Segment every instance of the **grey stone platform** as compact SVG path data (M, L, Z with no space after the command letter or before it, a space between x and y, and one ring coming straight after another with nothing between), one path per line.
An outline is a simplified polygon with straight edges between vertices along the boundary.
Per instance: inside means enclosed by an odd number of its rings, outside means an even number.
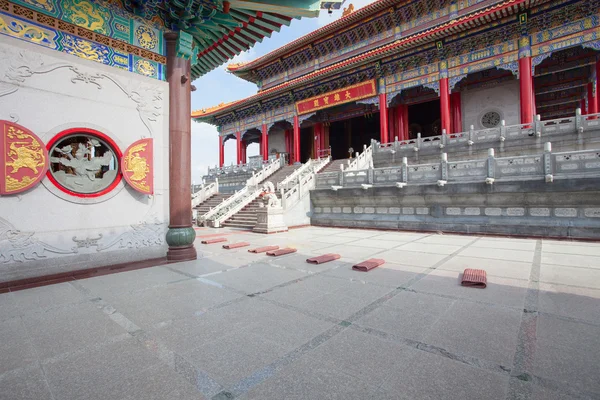
M202 258L196 261L138 270L0 295L0 399L144 399L426 399L600 399L600 243L591 243L340 229L311 227L268 236L238 231L198 229L198 235L225 233L231 242L247 241L257 246L272 244L297 247L299 252L279 258L250 254L246 248L228 251L216 245L195 245ZM486 268L489 286L483 290L460 287L458 278L464 268ZM388 263L366 274L350 270L352 263L376 256ZM333 252L343 255L340 260L320 265L305 264L306 257Z

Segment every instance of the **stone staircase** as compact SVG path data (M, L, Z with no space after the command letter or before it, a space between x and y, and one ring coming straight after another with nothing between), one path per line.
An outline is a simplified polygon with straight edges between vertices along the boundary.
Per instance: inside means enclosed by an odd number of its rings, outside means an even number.
M341 166L342 164L346 166L347 166L348 160L349 159L338 159L340 160L335 160L329 163L326 167L322 169L319 173L338 172L341 170Z
M257 211L263 201L262 196L254 200L241 210L223 223L223 226L247 229L253 229L257 222ZM272 175L264 180L261 184L267 181L269 181L273 183L275 187L289 175L291 174L297 169L301 167L301 165L292 165L283 167ZM281 200L281 195L277 190L276 193L277 197Z
M215 207L221 203L225 199L226 199L232 195L229 193L217 193L195 207L195 210L197 210L198 215L202 215L208 212L210 209Z

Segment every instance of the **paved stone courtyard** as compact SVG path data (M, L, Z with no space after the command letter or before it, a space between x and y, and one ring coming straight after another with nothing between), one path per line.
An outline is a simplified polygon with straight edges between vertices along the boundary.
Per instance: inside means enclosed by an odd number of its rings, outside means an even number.
M600 244L590 243L339 229L309 227L282 234L266 236L231 230L199 229L196 245L200 260L126 272L9 293L0 295L0 399L169 399L527 399L600 399ZM222 232L231 242L248 241L257 246L271 244L298 247L298 253L276 258L247 253L247 249L223 250L221 244L201 245L200 237ZM459 275L466 267L487 269L489 285L484 290L459 286ZM385 259L388 263L368 273L353 272L350 265L374 256ZM332 252L343 255L340 260L320 265L306 264L306 257Z

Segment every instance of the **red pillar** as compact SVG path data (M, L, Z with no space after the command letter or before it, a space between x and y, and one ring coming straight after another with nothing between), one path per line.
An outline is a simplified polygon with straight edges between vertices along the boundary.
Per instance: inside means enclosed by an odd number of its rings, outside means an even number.
M242 140L241 147L241 164L246 164L247 162L247 143L243 141Z
M452 132L450 133L455 133L462 132L463 128L462 127L461 99L460 92L450 94L451 113L452 127Z
M439 82L440 95L441 129L445 130L447 134L452 132L451 131L450 106L449 86L448 82L448 78L442 78Z
M595 83L593 82L589 82L591 83L588 83L587 91L588 95L588 114L595 114L598 112L597 109L597 97L595 93L594 92L594 87Z
M396 109L397 108L393 107L388 109L388 137L389 141L394 141L394 138L399 135L397 135L396 128Z
M587 112L586 101L584 97L581 101L580 106L582 116L583 115L587 114Z
M538 115L537 114L537 110L535 94L535 88L533 76L532 77L532 111L534 116Z
M319 158L320 154L320 150L324 149L323 148L323 123L319 122L314 124L314 134L315 138L314 143L314 150L315 148L314 155L315 159Z
M299 163L300 161L300 128L299 119L297 115L294 118L293 138L294 148L294 163Z
M219 167L222 168L224 164L224 145L223 136L219 136Z
M519 59L519 71L520 93L520 112L521 124L531 123L533 120L533 86L531 70L531 58L528 56Z
M236 135L236 163L238 166L241 162L241 132L237 132Z
M387 101L387 97L386 93L380 93L379 96L380 120L380 143L388 143L388 114Z
M398 140L403 141L401 140L405 140L404 108L407 106L403 104L399 104L397 108L397 122Z
M262 124L261 136L260 149L260 153L263 157L263 160L268 160L268 129L266 124Z
M598 79L600 76L600 60L597 60L596 65L596 81L595 79L596 87L596 92L594 98L595 96L596 102L596 112L597 114L600 110L600 99L597 92L598 90Z

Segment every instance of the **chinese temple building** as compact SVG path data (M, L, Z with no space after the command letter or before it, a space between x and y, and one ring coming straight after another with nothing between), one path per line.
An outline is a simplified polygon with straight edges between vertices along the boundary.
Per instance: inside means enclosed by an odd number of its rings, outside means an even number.
M246 148L249 143L259 143L264 160L274 153L288 155L291 164L330 154L334 160L345 158L376 140L382 144L483 129L534 122L539 114L541 121L575 115L576 109L592 114L598 111L596 88L597 54L600 49L598 1L514 0L507 1L403 0L380 0L354 12L347 13L340 19L251 62L228 66L229 72L258 86L258 93L242 100L192 112L193 120L217 125L220 137L220 164L222 168L225 140L237 140L237 164L246 163Z
M0 285L41 276L63 277L74 271L150 259L186 260L196 258L190 206L191 190L190 153L190 98L194 80L290 24L293 19L317 16L320 9L339 8L341 1L296 0L283 2L271 0L193 0L189 1L165 0L0 0Z

